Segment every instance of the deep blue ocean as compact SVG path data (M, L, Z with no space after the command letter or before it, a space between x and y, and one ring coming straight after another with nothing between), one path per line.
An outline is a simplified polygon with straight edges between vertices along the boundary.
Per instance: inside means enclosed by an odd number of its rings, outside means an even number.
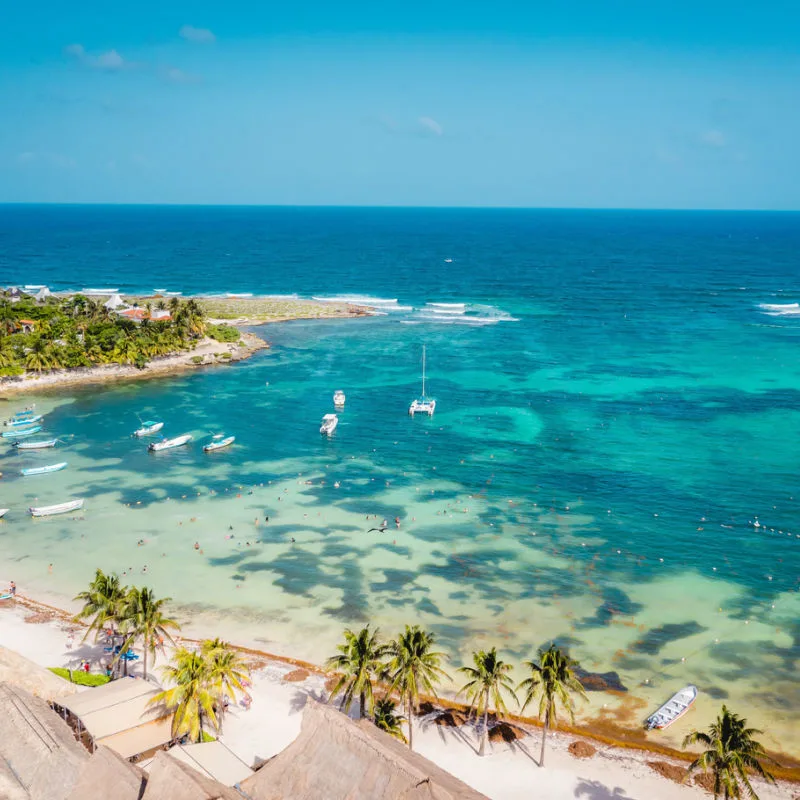
M709 713L724 699L776 719L783 749L800 749L797 732L800 589L800 214L625 211L192 207L0 206L0 285L45 284L53 291L112 286L123 292L182 291L184 295L238 293L373 298L382 315L360 320L296 322L257 329L274 347L242 365L161 381L74 394L72 406L57 411L65 429L99 441L124 435L134 408L162 415L181 408L196 426L235 407L241 450L231 451L224 475L204 474L203 481L288 479L301 463L351 481L347 498L327 484L304 491L309 508L331 507L359 531L366 511L422 521L426 482L437 480L437 499L453 503L423 524L403 527L401 563L379 564L362 539L310 544L301 559L296 549L252 559L212 560L210 567L231 578L264 576L258 589L248 585L248 605L309 601L336 630L370 618L389 626L401 612L431 625L452 654L498 637L516 659L555 638L597 671L613 671L650 701L690 680L700 685ZM419 388L421 345L427 345L429 390L439 403L434 419L409 421L404 410ZM322 453L316 428L335 388L345 389L349 403L334 442ZM166 463L142 460L130 473L147 469L182 490ZM16 559L29 545L3 538ZM96 494L113 490L96 477Z

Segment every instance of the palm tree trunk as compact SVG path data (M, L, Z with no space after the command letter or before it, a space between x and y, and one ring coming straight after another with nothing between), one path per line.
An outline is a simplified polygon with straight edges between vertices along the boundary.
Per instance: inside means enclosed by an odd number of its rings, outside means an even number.
M144 639L143 667L144 678L146 681L147 677L147 670L148 648L148 636L145 634Z
M481 739L480 741L479 756L483 756L484 754L487 735L488 730L488 701L484 710L483 727Z
M360 694L360 713L359 715L360 719L364 719L365 715L366 692L363 689Z
M408 739L409 743L409 747L413 752L413 724L412 720L413 714L413 702L410 694L409 693L406 704L406 713L407 717L409 734Z
M546 738L548 728L549 718L549 707L548 707L545 718L542 734L542 739L540 755L540 759L539 766L542 767L544 766L544 758Z

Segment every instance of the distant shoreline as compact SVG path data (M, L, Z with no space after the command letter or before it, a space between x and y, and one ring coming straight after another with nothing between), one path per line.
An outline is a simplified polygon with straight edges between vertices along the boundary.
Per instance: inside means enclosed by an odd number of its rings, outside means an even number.
M242 331L241 327L298 320L339 319L368 316L372 313L368 307L342 303L323 303L298 299L240 298L202 298L197 300L211 324L227 324L240 331L239 343L220 342L205 336L193 349L153 359L141 368L131 365L109 364L37 373L27 372L20 376L0 378L0 398L43 391L58 390L119 381L169 377L194 368L229 364L246 359L258 352L270 348L269 343L254 334ZM130 304L154 306L169 297L158 295L147 296L123 295ZM104 300L109 295L92 295Z

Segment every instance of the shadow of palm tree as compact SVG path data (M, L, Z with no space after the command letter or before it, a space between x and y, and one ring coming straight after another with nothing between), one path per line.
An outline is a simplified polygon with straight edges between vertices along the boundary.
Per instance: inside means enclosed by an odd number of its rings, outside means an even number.
M612 789L601 782L597 780L590 780L581 778L574 791L575 798L586 798L586 800L636 800L629 795L626 790L618 786Z

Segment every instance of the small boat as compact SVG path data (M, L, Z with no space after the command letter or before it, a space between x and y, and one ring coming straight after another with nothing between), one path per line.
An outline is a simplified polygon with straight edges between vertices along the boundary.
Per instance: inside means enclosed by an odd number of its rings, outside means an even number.
M30 450L50 448L55 447L58 440L56 439L52 439L50 440L45 440L25 442L14 442L13 446L20 450Z
M338 418L336 414L325 414L323 417L320 429L320 434L327 435L329 438L333 433L338 424Z
M426 349L423 345L422 370L422 393L420 397L413 400L409 407L409 415L414 416L418 413L422 413L427 414L432 417L436 407L436 400L427 397L425 391L425 381Z
M346 399L345 393L341 390L336 390L333 396L333 402L336 407L344 407Z
M189 434L185 434L171 439L164 439L158 442L153 442L148 445L148 452L157 452L181 446L191 441L193 437Z
M55 472L62 470L67 467L67 461L55 464L46 466L22 469L20 473L24 476L30 476Z
M5 431L0 434L1 438L12 438L25 437L39 432L43 429L40 425L32 428L22 429L17 429L10 431Z
M222 449L229 446L235 442L235 436L231 436L225 437L224 434L218 434L213 436L211 442L203 446L203 452L211 452Z
M79 499L55 505L42 507L30 507L29 510L32 516L37 517L56 515L82 509L84 504L84 499Z
M5 515L9 510L9 509L5 508L7 509L0 509L0 519L4 517Z
M132 436L139 438L155 434L163 428L164 424L163 422L147 421L143 421L141 427L134 432Z
M676 693L653 714L646 719L644 727L649 730L666 728L683 715L696 700L698 692L697 687L690 684Z
M4 424L8 427L15 427L19 426L30 425L40 421L43 419L43 415L31 415L17 418L16 416L8 420Z

